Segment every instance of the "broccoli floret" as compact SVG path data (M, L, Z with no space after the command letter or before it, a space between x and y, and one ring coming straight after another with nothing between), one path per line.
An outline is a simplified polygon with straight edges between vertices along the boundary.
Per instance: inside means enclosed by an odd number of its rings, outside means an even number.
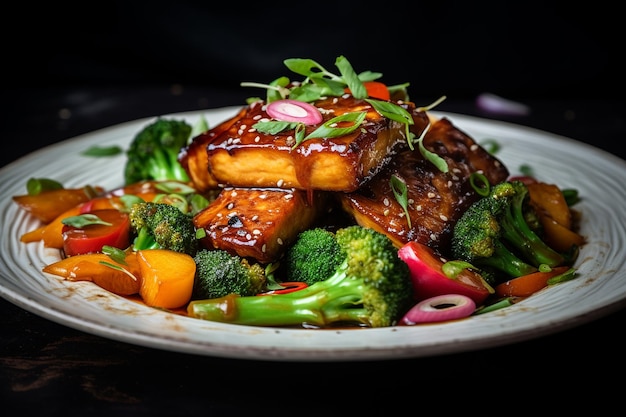
M199 246L194 223L191 215L183 213L179 208L171 204L148 202L140 202L132 205L129 211L129 218L136 236L133 242L133 250L156 249L167 249L195 256Z
M230 294L236 294L242 296L253 296L266 290L266 279L264 267L257 263L251 263L246 259L220 249L211 250L207 249L200 249L193 258L197 266L192 299L209 299L223 297Z
M293 245L288 248L281 263L283 272L286 276L288 281L299 281L304 282L310 285L316 282L324 280L330 276L345 258L334 235L330 230L319 227L318 228L308 229L300 233Z
M127 151L127 160L124 173L126 185L146 180L173 180L185 182L189 181L189 176L178 160L178 156L182 148L188 144L192 131L192 126L184 121L169 119L158 118L155 122L145 127L133 138Z
M407 310L412 300L412 286L407 264L399 258L397 249L386 235L367 228L355 225L339 229L334 234L344 256L343 260L330 276L301 290L282 294L247 297L232 295L212 300L195 300L190 303L187 310L190 316L202 319L239 324L265 326L313 326L322 327L343 326L382 327L394 325Z
M527 219L534 218L527 212L532 209L527 205L528 188L520 181L504 181L492 187L488 195L476 201L467 209L454 226L451 248L452 256L470 263L479 268L494 269L511 277L515 277L535 272L539 266L543 264L553 267L563 264L565 260L563 256L548 246L530 226Z

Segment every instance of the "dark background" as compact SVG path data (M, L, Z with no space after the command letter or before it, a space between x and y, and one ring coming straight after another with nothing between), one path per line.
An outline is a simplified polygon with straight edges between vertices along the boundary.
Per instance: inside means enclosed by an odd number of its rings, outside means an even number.
M288 72L281 62L287 58L312 58L333 72L336 56L345 55L357 71L380 71L388 84L410 82L409 93L418 106L429 104L444 94L448 97L436 110L456 112L534 127L585 142L625 159L626 124L623 14L601 2L490 2L444 1L380 2L371 6L361 2L279 2L252 4L181 0L175 2L117 1L22 3L3 15L3 71L2 106L4 151L0 153L1 166L43 146L125 121L171 113L243 104L246 97L260 92L239 87L241 81L269 82ZM533 340L472 352L416 359L345 363L280 363L193 356L130 345L92 335L51 322L0 299L0 405L3 411L38 415L145 416L272 415L299 416L416 413L458 410L501 412L545 409L566 412L585 405L605 414L621 401L619 377L624 376L626 343L620 335L626 315L623 303L606 317ZM487 92L526 104L532 111L522 116L489 112L475 104L479 94Z
M30 7L10 16L20 24L5 27L3 113L11 138L20 139L22 154L52 142L123 121L166 113L242 104L247 96L258 95L260 90L239 87L241 81L269 82L282 75L301 77L286 70L282 60L297 57L314 59L331 71L335 71L334 61L339 54L347 57L357 72L369 70L383 73L383 80L391 85L410 81L409 94L418 105L428 105L444 94L449 98L436 110L473 113L529 125L525 118L489 114L472 104L479 94L487 92L525 103L545 119L536 127L584 140L594 134L579 120L592 118L603 125L613 140L623 139L623 120L614 120L605 107L624 108L623 17L616 9L598 2L553 4L545 1L506 2L424 1L399 3L390 2L370 7L349 1L295 3L282 1L244 6L237 1L212 7L205 1L183 0L174 2L155 1L57 2Z

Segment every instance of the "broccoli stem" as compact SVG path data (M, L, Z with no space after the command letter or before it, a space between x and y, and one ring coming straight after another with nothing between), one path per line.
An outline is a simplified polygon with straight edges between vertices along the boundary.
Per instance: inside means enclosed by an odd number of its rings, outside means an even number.
M187 173L178 161L176 155L163 151L165 150L155 148L152 155L153 159L148 166L149 175L153 178L166 178L185 182L189 180Z
M526 259L530 263L536 267L545 264L554 267L560 265L564 262L564 257L546 244L528 225L524 216L523 203L528 191L526 187L518 187L511 204L506 207L506 210L500 221L502 229L502 237L521 253Z
M212 299L192 301L187 308L190 316L207 320L237 324L263 326L292 326L305 324L321 327L329 326L334 323L348 323L369 324L370 314L363 308L361 299L363 280L355 278L347 279L344 272L338 272L329 279L315 283L306 288L291 293L259 296L238 296L233 294L223 297Z
M487 266L506 273L511 276L516 277L532 273L537 271L537 268L523 261L516 256L499 241L494 241L494 251L492 256L477 258L473 261L475 265L481 267Z
M159 248L159 244L157 243L155 239L150 233L148 227L141 227L138 231L135 239L133 243L133 248L135 251L149 249L155 249Z

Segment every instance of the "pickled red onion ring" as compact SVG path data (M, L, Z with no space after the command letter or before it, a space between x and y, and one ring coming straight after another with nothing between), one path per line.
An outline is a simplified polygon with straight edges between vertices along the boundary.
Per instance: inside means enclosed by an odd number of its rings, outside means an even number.
M401 319L400 324L408 325L412 325L420 323L428 323L448 321L467 317L475 311L476 305L472 299L466 296L458 294L446 294L429 298L421 301L411 308Z
M314 125L319 123L323 120L322 115L316 107L308 103L295 100L283 99L285 100L279 100L269 103L266 108L268 115L277 120L292 122L300 122L309 125Z

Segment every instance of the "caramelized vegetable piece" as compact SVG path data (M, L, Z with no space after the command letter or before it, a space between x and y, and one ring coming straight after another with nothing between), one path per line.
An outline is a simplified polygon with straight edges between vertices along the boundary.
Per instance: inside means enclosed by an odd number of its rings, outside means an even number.
M161 249L137 251L138 261L142 279L140 294L144 302L149 306L170 309L181 307L190 301L193 288L196 266L193 257L179 252Z
M500 284L495 287L495 294L499 297L508 297L512 296L517 297L527 297L547 286L548 280L569 270L570 266L561 266L553 268L547 272L537 272L515 278Z
M469 269L464 269L454 278L449 278L443 271L444 261L429 247L416 241L412 241L402 246L398 251L398 256L409 265L411 279L413 284L414 299L420 301L435 296L453 294L457 294L469 297L479 306L493 291L491 287L479 274Z
M545 235L544 239L548 245L558 252L566 253L574 247L572 246L579 247L585 243L585 238L581 235L565 227L549 217L540 215L540 220L544 230Z
M64 225L62 229L63 245L64 252L66 256L72 256L83 254L101 252L103 246L107 245L120 249L126 249L130 244L130 234L131 226L129 216L127 213L114 209L93 210L87 214L95 216L107 224L92 224L81 227L76 227L68 225Z
M555 185L538 182L526 185L529 191L530 203L537 212L545 234L544 239L549 246L555 250L563 253L568 251L574 246L579 247L585 243L585 238L573 230L573 216L561 190Z
M88 201L91 197L87 191L88 187L73 189L57 189L44 191L36 195L27 195L13 196L13 201L19 205L20 207L45 224L51 222L61 214L83 202Z
M559 224L568 229L572 228L572 218L570 209L559 187L555 185L541 182L527 184L531 205L545 216L547 215Z
M80 208L81 207L77 206L65 212L61 215L57 217L54 221L45 226L42 236L43 241L45 247L52 248L63 249L63 233L62 233L64 225L63 226L62 220L66 218L71 216L80 214Z
M141 284L141 279L139 266L135 253L128 252L125 259L126 265L119 264L107 255L101 253L78 255L66 258L54 263L45 266L41 271L59 276L70 281L90 281L104 289L118 295L131 295L138 294ZM109 265L115 265L120 268L113 267Z

